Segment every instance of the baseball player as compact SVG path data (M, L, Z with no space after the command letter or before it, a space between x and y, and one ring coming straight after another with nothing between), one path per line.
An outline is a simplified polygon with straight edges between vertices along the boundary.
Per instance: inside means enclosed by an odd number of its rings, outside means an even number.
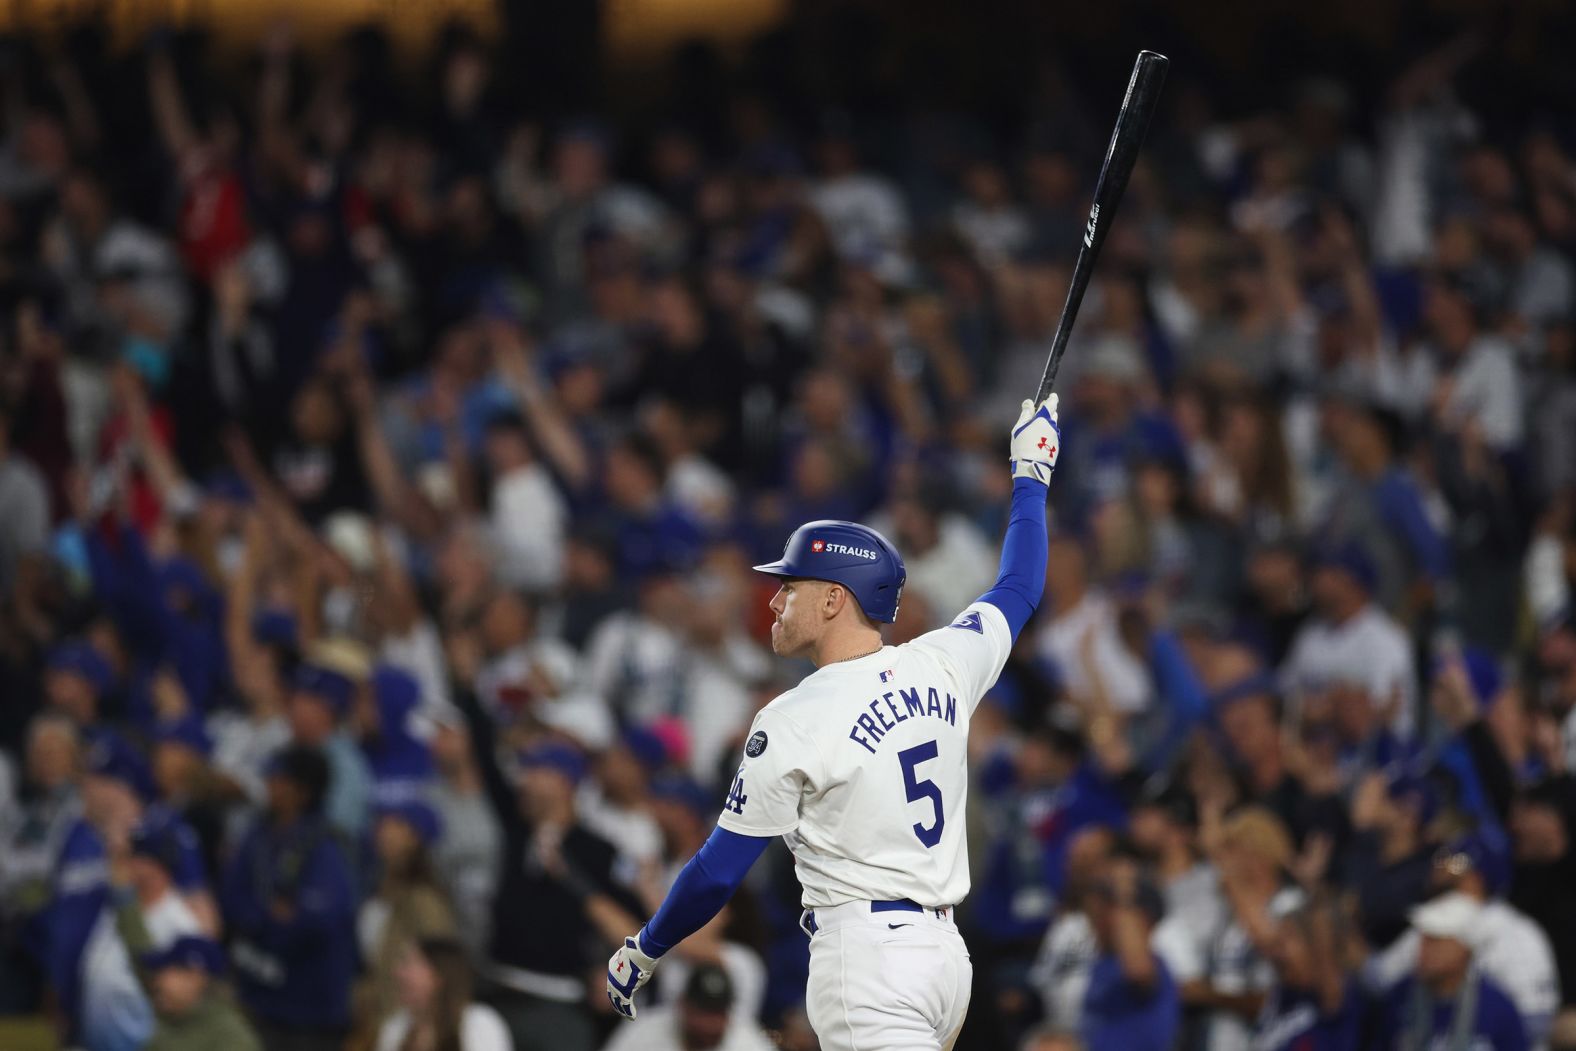
M606 990L617 1012L635 1018L635 996L664 954L715 916L773 837L784 836L803 888L801 925L812 939L806 1011L825 1051L939 1051L952 1048L967 1012L973 969L952 912L970 888L964 823L969 720L981 697L996 679L1042 592L1047 553L1045 494L1061 446L1055 394L1037 407L1026 401L1012 431L1013 500L996 584L948 625L901 646L883 646L879 624L894 621L906 572L900 555L880 533L852 522L818 521L802 526L789 538L781 560L754 568L782 579L773 600L772 648L779 656L809 658L818 670L762 709L754 721L716 829L676 880L656 915L609 960Z

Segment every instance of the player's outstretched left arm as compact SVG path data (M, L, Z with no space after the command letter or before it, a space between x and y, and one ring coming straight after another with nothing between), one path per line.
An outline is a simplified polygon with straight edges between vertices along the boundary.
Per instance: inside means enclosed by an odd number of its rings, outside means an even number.
M748 871L769 843L771 838L740 834L718 827L682 871L651 921L637 934L628 938L609 960L606 987L610 1002L622 1018L636 1018L635 994L647 982L664 953L708 923L731 898Z
M1012 432L1011 447L1014 482L1011 512L1003 543L999 574L996 583L979 600L998 608L1006 620L1015 640L1039 603L1043 590L1048 550L1045 510L1048 486L1060 452L1061 440L1058 419L1058 395L1052 394L1038 406L1025 399Z

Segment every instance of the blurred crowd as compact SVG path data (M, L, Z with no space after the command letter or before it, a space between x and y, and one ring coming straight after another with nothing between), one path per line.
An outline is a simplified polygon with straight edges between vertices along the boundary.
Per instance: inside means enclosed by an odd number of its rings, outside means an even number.
M606 953L646 918L713 824L753 712L808 671L770 655L767 583L748 572L810 518L860 518L894 539L910 570L892 643L943 624L991 584L1010 490L1005 431L1043 366L1082 233L1111 99L1051 106L1011 130L939 111L790 120L757 94L728 100L707 128L676 118L628 130L591 116L546 120L496 89L506 58L460 30L447 36L419 90L404 90L375 34L358 34L311 61L277 28L244 63L220 71L194 39L159 31L132 55L8 46L0 92L0 1010L49 1017L64 1042L82 1047L561 1051L816 1047L801 1008L807 956L789 855L775 846L719 920L674 951L638 1021L616 1030L601 992ZM1307 78L1248 119L1225 118L1196 84L1177 78L1108 240L1059 379L1065 447L1054 482L1047 596L972 726L971 894L960 911L977 978L965 1048L1238 1050L1576 1048L1576 288L1576 125L1489 126L1452 87L1477 50L1463 37L1397 71L1376 113L1358 112L1339 79Z

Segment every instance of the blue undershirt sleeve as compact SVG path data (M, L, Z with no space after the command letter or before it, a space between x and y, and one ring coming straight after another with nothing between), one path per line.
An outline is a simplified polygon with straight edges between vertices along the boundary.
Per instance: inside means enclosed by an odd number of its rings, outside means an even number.
M642 951L657 959L710 921L730 899L750 868L764 851L771 838L743 835L718 827L680 873L659 909L636 939Z
M1011 511L1003 542L999 574L996 583L978 600L994 606L1004 615L1015 641L1037 607L1043 592L1048 548L1046 521L1046 485L1028 478L1017 478L1014 482Z

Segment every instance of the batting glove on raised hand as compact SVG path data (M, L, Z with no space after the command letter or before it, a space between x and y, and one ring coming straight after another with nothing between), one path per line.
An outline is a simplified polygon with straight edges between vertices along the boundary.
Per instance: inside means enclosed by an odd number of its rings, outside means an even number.
M1061 442L1058 420L1058 395L1053 393L1037 407L1029 400L1023 400L1019 417L1013 428L1011 446L1013 474L1015 478L1028 478L1045 484L1049 483L1059 454Z
M626 937L624 945L613 954L608 963L606 990L610 1001L616 1012L626 1019L636 1018L635 993L648 982L658 960L645 954L640 947L637 937Z

